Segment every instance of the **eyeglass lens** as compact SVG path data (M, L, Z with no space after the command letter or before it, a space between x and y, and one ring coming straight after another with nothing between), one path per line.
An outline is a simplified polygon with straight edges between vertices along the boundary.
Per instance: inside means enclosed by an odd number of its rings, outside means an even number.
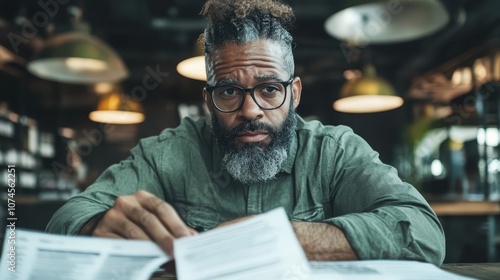
M280 83L266 83L257 86L251 90L245 90L252 92L253 90L254 99L259 106L264 109L273 109L279 107L284 101L286 94L286 89L284 85ZM227 111L237 110L242 104L246 96L245 91L243 88L235 86L217 87L212 93L214 102L217 107L222 110Z

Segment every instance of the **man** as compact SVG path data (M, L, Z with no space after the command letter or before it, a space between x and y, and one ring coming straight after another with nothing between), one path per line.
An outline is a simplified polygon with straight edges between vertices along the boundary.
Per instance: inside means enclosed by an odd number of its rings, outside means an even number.
M291 48L292 38L288 30L293 19L292 8L279 2L254 0L240 1L221 0L207 2L201 13L210 20L205 32L205 46L208 84L203 91L203 96L212 116L211 122L184 119L178 128L165 130L158 136L141 140L128 159L110 167L86 191L70 200L53 217L47 228L49 232L132 239L151 239L171 255L174 239L235 222L280 206L285 208L297 236L309 259L318 260L389 259L413 259L441 264L444 257L444 234L438 219L425 201L415 189L398 178L395 169L380 162L378 155L361 138L345 127L324 126L317 122L305 122L294 112L301 98L302 88L300 77L294 77L294 66Z

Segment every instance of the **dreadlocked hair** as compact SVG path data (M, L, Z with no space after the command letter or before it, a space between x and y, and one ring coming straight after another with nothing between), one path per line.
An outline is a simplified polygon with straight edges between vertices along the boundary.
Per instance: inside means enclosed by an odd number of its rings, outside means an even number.
M200 14L208 20L208 24L204 32L204 47L206 55L207 69L211 54L214 50L223 46L228 43L244 43L263 39L267 39L280 43L285 55L284 59L287 69L293 76L294 66L292 51L292 37L290 33L295 18L291 7L277 0L207 0Z

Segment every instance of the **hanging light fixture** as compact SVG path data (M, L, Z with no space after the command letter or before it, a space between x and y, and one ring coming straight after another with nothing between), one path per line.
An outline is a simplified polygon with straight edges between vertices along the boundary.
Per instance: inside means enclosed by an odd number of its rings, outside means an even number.
M93 84L103 82L116 82L126 78L128 75L128 71L119 55L108 45L96 37L90 34L90 25L82 20L83 16L83 11L81 7L71 5L66 9L63 10L67 13L66 23L62 20L56 28L60 32L53 36L46 41L42 48L28 64L27 67L32 74L44 79L57 82L79 84Z
M189 78L197 80L205 81L207 80L205 68L205 57L203 56L196 56L189 58L180 62L177 66L177 70L181 75L186 77Z
M357 1L357 5L347 7L335 13L326 20L324 26L328 34L353 46L359 47L374 43L392 43L408 41L426 36L444 27L449 21L448 13L442 4L436 0L418 0L401 3L382 1L368 1ZM397 108L404 103L403 99L396 94L392 86L385 80L377 76L374 66L367 63L362 77L349 80L341 89L340 98L333 103L333 108L339 112L362 113L380 112Z
M327 33L332 36L340 40L351 42L358 44L373 43L391 43L402 42L419 38L429 35L444 27L449 22L449 15L447 11L440 1L434 0L415 0L411 1L400 1L364 1L360 4L343 9L330 16L325 22L324 26Z
M42 49L33 60L28 63L28 70L38 77L48 80L65 83L87 84L103 82L115 82L123 79L128 76L128 72L122 60L116 52L104 42L90 35L83 32L71 32L58 35L48 40Z
M143 122L145 118L141 104L137 101L123 94L119 90L115 90L101 99L96 110L91 112L89 115L90 120L101 123L116 124L134 124Z
M359 78L354 78L348 81L341 89L340 98L333 103L333 108L339 112L354 113L369 113L385 111L400 107L404 103L402 98L397 96L392 86L386 81L376 75L376 71L372 64L368 64L363 71L363 76Z
M199 37L196 43L195 48L195 56L184 60L179 63L176 68L179 74L188 78L202 81L206 81L207 79L205 66L204 43L204 34L202 33Z

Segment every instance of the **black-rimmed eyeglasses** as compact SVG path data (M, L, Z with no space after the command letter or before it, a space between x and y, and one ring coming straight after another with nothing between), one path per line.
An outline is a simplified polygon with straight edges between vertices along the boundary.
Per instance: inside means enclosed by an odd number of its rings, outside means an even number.
M260 84L252 88L244 88L234 85L226 85L206 86L205 89L210 95L213 104L220 112L228 113L237 111L241 109L245 100L246 92L248 92L259 107L264 110L272 110L280 107L285 103L287 92L287 87L293 82L293 77L286 81L268 82Z

